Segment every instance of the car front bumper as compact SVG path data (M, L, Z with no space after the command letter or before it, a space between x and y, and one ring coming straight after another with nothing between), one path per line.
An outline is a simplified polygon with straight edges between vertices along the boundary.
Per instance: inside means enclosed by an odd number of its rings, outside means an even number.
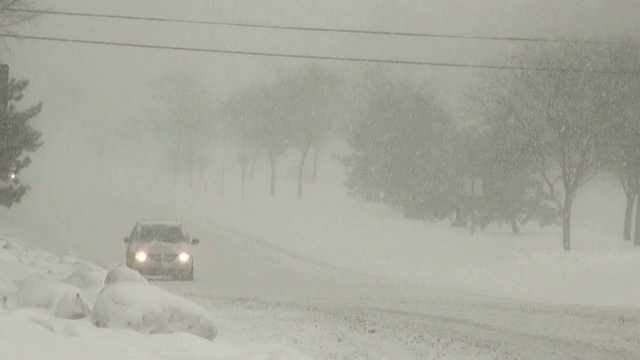
M186 276L192 273L193 269L193 262L191 261L185 263L177 261L167 262L163 262L148 260L144 262L140 262L134 259L131 263L131 268L137 271L144 276Z

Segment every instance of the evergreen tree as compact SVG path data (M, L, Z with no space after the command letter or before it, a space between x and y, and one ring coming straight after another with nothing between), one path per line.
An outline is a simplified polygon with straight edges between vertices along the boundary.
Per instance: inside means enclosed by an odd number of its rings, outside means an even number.
M23 110L18 110L15 105L23 99L23 94L29 83L25 80L16 81L12 79L9 83L7 91L8 105L0 107L0 204L9 208L15 203L19 203L30 188L27 184L21 184L17 177L20 171L28 166L31 161L27 153L35 152L42 144L40 140L42 134L37 131L29 124L29 120L37 116L41 112L42 102Z

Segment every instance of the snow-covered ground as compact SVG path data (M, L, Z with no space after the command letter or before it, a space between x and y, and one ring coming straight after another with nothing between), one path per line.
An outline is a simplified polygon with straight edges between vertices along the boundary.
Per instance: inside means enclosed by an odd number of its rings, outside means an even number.
M192 235L206 242L217 240L210 232L212 227L224 228L290 255L329 266L391 279L489 295L546 302L633 306L640 304L640 284L634 276L640 272L640 250L621 240L624 194L615 179L605 177L597 179L579 192L574 211L573 250L567 254L560 247L560 229L556 227L538 229L534 224L525 228L521 236L512 236L507 228L492 228L481 231L472 237L467 229L454 229L446 223L433 224L407 220L383 207L360 202L348 196L342 186L343 176L328 150L320 167L320 179L317 185L306 184L304 199L296 199L293 180L296 152L281 161L277 196L269 197L265 178L268 170L262 162L256 170L256 180L247 184L245 197L239 195L239 170L228 163L223 196L219 173L212 170L204 176L208 185L207 192L189 190L187 178L171 189L171 180L133 172L123 178L118 170L101 179L82 183L60 184L50 190L34 185L34 190L25 200L25 204L3 213L0 222L5 232L40 243L44 247L74 252L92 261L102 263L121 262L123 254L122 239L128 234L135 219L149 216L172 217L185 221ZM88 167L78 178L90 178L97 171ZM49 204L57 204L54 211Z
M70 256L59 257L46 251L31 249L14 240L0 239L0 359L173 359L179 358L200 359L310 359L306 355L278 345L261 346L251 345L244 347L216 341L217 329L210 312L190 301L168 292L135 276L122 276L126 269L115 267L109 271Z
M511 236L509 229L489 228L471 237L468 230L451 228L448 224L410 221L381 206L360 202L344 194L342 175L327 152L321 167L321 179L316 185L306 184L304 199L296 199L292 176L296 170L284 158L279 169L278 195L268 196L262 163L256 171L256 181L247 184L245 196L239 196L238 171L228 163L223 193L219 173L207 173L208 190L189 190L187 180L172 189L171 180L133 171L124 177L115 172L96 179L97 169L80 169L77 176L91 181L36 186L23 204L3 213L0 222L4 233L27 240L35 247L61 253L70 251L101 266L123 262L124 242L135 219L151 216L184 219L191 236L202 240L195 254L195 282L156 282L157 286L193 301L211 313L220 331L214 344L242 344L241 349L265 349L262 344L279 344L319 359L561 359L638 359L637 327L639 323L640 285L635 278L640 271L640 251L620 238L624 197L614 180L602 177L580 192L575 208L574 249L568 254L561 249L559 228L526 227L520 237ZM150 339L163 339L172 335L150 335Z
M48 302L35 300L47 298L51 292L31 293L31 305L0 310L0 358L31 359L271 359L532 359L630 359L638 357L637 327L640 322L640 310L573 306L560 307L482 297L425 287L420 288L326 268L300 259L288 259L277 252L248 243L216 246L222 254L199 264L200 277L194 282L158 282L152 285L137 277L115 272L103 289L115 285L126 286L98 295L90 318L70 319L55 314L57 297ZM59 257L45 251L24 249L11 242L1 250L4 291L9 300L26 279L40 278L50 282L76 283L90 294L98 278L108 278L106 270L68 256ZM213 342L187 333L149 334L150 328L121 322L110 328L100 328L93 325L94 318L110 312L118 319L141 319L136 313L146 309L147 325L156 325L169 311L163 307L173 302L193 301L186 309L206 309L215 320L220 332ZM248 269L226 283L224 269ZM220 232L218 238L230 242L243 242L235 235ZM240 253L225 262L233 246ZM187 300L163 292L162 288L184 296ZM115 305L112 309L98 305L101 301ZM264 288L246 289L263 282ZM127 304L126 308L118 304L121 299ZM219 274L206 275L217 269Z
M154 180L135 184L113 178L106 182L115 188L128 188L126 199L115 197L119 203L110 205L118 209L119 220L105 222L122 224L120 234L106 228L111 234L91 243L91 249L107 242L111 244L129 230L131 218L150 214L182 218L190 226L193 235L208 241L217 241L215 237L207 239L212 227L224 229L255 243L270 247L284 254L326 266L398 281L494 296L551 303L617 306L640 306L640 284L634 275L640 273L640 249L621 239L624 199L621 188L615 179L605 176L597 179L580 191L574 208L573 249L569 254L561 249L561 229L557 227L539 229L535 224L525 227L521 236L513 236L508 227L482 230L472 237L467 229L455 229L445 222L436 224L407 220L385 207L361 202L349 197L342 186L343 175L328 149L320 168L321 177L317 185L305 184L304 199L296 199L294 179L296 154L292 152L280 162L278 193L275 197L268 196L267 169L264 163L256 169L256 180L247 184L244 197L239 195L238 170L228 165L224 191L221 196L219 173L207 174L208 192L189 191L186 179L176 191ZM112 254L114 260L120 260L121 248L104 247L104 254ZM122 209L138 207L136 215L124 216ZM102 198L115 198L112 196L95 195ZM98 219L91 226L101 226Z

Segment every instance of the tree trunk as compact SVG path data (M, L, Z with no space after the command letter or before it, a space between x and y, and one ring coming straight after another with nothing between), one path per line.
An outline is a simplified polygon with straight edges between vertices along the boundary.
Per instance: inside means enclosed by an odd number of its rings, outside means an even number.
M276 161L275 157L271 157L270 161L271 165L270 187L270 193L272 196L275 195L276 189Z
M637 199L636 200L635 228L634 245L636 246L640 246L640 186L637 187L636 195Z
M316 184L318 172L320 157L320 147L317 143L314 147L314 154L312 168L312 184Z
M511 228L514 235L520 235L520 232L517 221L515 218L512 218L510 221Z
M179 160L176 155L176 157L174 160L174 165L173 188L175 191L175 187L176 188L180 170L179 168L179 164L180 164Z
M466 221L463 217L462 211L460 206L456 206L455 210L454 211L454 219L452 222L452 226L455 227L459 228L466 227Z
M195 162L195 156L193 150L190 153L190 157L189 161L190 163L189 167L190 185L190 189L192 189L193 191L194 186L194 182Z
M633 222L633 217L634 203L636 199L637 194L628 192L626 197L627 199L625 215L624 224L624 230L623 237L625 241L630 241L631 239L632 226Z
M244 195L245 189L246 176L247 158L246 145L243 144L241 148L239 159L239 160L241 167L240 182L241 180L241 195Z
M224 197L225 187L225 180L226 176L225 171L226 171L225 166L226 168L224 161L222 164L222 170L221 187L221 196Z
M246 161L243 160L241 164L241 195L244 195L245 191L245 187L246 169Z
M309 150L309 146L308 146L303 149L301 149L301 157L298 170L297 185L297 194L298 198L302 198L303 192L304 169L304 167Z
M199 188L204 192L202 193L206 193L207 189L207 188L205 180L206 163L203 157L200 157L199 161L198 162L199 166L198 167L199 171L198 172L198 182Z
M250 179L252 183L254 180L255 169L257 160L257 155L256 155L252 157L250 173Z
M566 193L565 196L564 205L562 210L563 218L563 234L562 238L563 244L563 249L567 251L571 250L571 225L572 195L571 193Z
M471 204L470 208L471 216L471 220L470 218L471 223L470 227L471 231L471 235L472 237L475 233L476 225L476 206L475 185L475 179L471 177Z

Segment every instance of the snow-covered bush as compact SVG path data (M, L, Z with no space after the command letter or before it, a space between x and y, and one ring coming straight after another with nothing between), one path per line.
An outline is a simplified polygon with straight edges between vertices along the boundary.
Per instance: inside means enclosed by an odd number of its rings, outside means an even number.
M123 281L107 284L99 294L92 312L92 320L97 327L124 328L135 330L144 333L165 333L186 332L212 341L217 335L218 330L211 316L205 309L190 301L148 283Z
M90 303L83 293L78 287L68 284L45 280L37 278L29 278L21 283L20 287L16 291L11 293L6 296L6 308L11 309L30 307L46 309L53 313L56 317L71 319L77 319L85 317L89 315L91 311Z
M147 283L146 279L136 271L125 266L119 266L113 268L109 270L106 276L104 283L109 284L120 282L130 282Z
M91 302L93 304L95 301L105 282L107 271L104 269L91 263L81 262L79 266L69 275L65 278L62 281L80 288Z
M100 290L105 282L107 271L102 268L92 264L82 262L69 276L64 279L65 282L84 290Z
M15 291L16 290L15 286L11 280L3 278L4 277L0 276L0 296L5 296Z
M0 309L5 309L6 305L7 295L14 291L13 290L8 284L7 286L6 282L1 277L0 279Z

